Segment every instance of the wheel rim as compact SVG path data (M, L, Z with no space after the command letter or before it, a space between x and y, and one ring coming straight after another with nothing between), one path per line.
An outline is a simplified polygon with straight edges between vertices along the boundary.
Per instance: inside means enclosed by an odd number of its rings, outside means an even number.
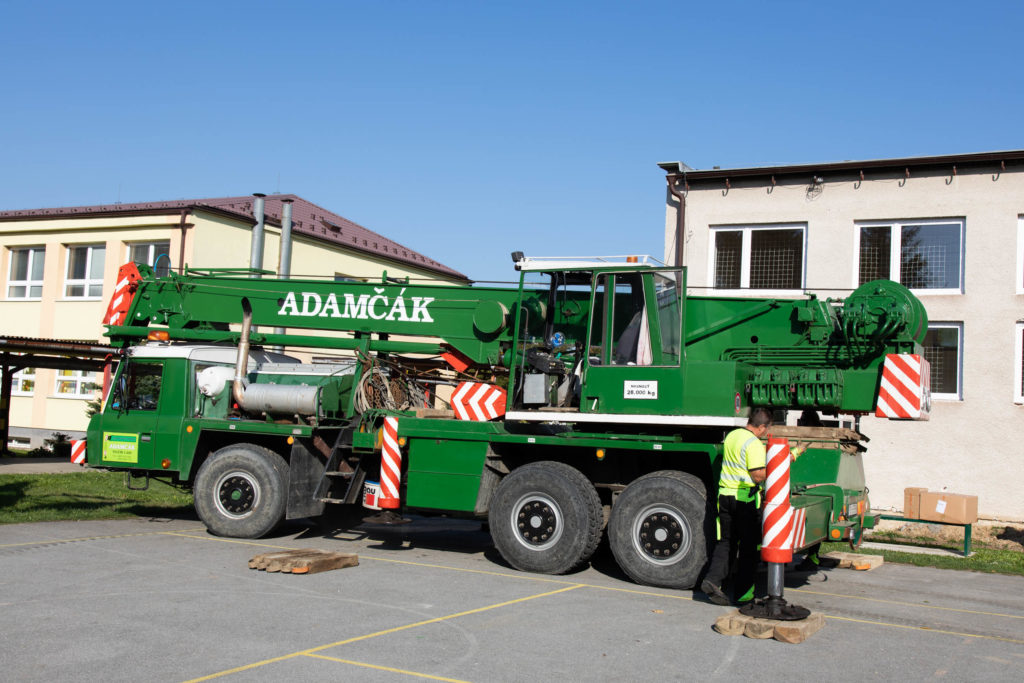
M549 497L539 493L529 493L520 497L512 507L510 521L516 538L520 544L529 549L538 551L547 549L557 543L562 534L564 525L560 507Z
M251 514L260 501L261 493L258 482L249 473L241 471L232 471L220 477L215 488L215 504L219 512L225 516L237 519L244 518Z
M670 565L679 561L687 555L692 543L692 535L686 518L674 507L662 505L654 505L646 508L635 517L632 527L632 541L637 552L649 562L660 565Z

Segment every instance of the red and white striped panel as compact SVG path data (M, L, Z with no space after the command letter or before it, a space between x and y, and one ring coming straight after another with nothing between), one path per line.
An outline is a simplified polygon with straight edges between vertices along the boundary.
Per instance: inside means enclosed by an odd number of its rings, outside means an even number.
M930 364L920 354L887 354L884 363L875 416L896 419L927 419L930 411Z
M770 438L768 444L763 520L761 557L765 562L786 563L792 560L792 533L793 513L790 503L790 452L788 440L781 438Z
M106 313L103 319L103 325L119 325L123 324L135 291L134 283L141 278L135 263L131 262L120 267L115 287Z
M506 392L499 387L484 383L462 382L457 387L451 398L451 404L457 418L462 420L483 421L492 420L505 414L506 406Z
M70 461L74 464L84 465L86 461L86 439L76 440L71 440L71 452Z
M806 508L793 509L792 533L789 545L791 550L796 550L803 547L806 533Z
M376 502L381 508L394 509L400 507L399 487L402 455L398 440L397 431L398 417L385 417L383 426L380 480L380 491Z

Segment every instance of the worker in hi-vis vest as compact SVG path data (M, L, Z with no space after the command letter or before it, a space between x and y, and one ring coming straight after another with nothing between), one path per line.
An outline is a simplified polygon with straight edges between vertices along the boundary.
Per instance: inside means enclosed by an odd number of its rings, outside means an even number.
M746 426L731 431L725 439L718 493L719 523L719 535L707 573L700 588L714 604L729 605L730 600L723 590L723 582L733 568L733 594L739 605L753 600L755 575L759 559L758 547L761 539L761 526L758 495L759 487L766 479L766 449L761 440L766 436L772 422L771 414L767 409L759 407L751 410Z

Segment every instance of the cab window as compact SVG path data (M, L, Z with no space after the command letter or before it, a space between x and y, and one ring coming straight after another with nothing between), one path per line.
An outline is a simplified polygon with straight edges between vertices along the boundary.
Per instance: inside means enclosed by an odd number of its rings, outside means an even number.
M154 363L130 363L121 374L111 393L110 407L114 409L136 411L152 411L157 409L161 389L162 371L162 365Z

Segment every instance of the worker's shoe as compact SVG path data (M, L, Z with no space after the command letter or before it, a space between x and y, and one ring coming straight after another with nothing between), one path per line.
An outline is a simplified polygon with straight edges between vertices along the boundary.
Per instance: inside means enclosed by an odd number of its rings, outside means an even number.
M720 587L705 579L701 584L701 591L707 595L709 601L717 605L726 606L730 605L730 600Z

